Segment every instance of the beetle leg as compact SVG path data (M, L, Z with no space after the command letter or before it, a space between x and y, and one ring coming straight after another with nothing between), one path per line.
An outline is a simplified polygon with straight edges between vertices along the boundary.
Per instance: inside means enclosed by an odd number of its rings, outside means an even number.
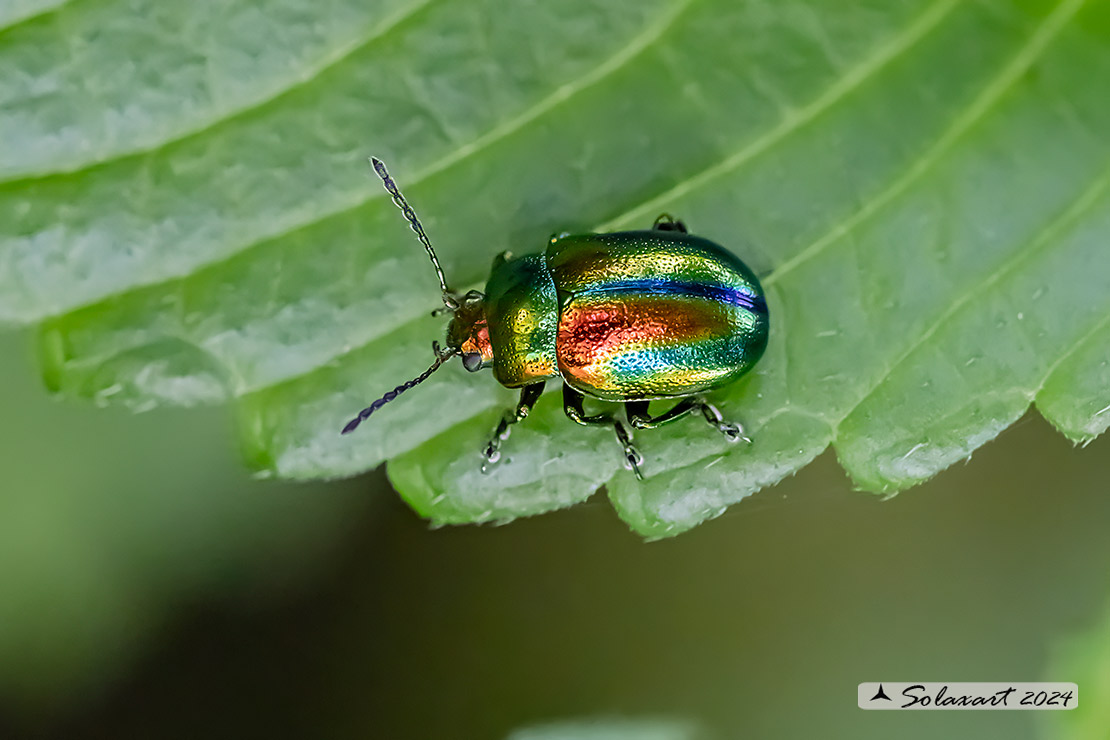
M653 417L648 414L648 401L626 402L626 408L630 425L636 429L652 429L684 417L696 410L700 410L706 421L732 442L743 440L750 443L751 441L744 433L743 428L738 424L724 421L723 416L717 408L700 397L689 397L683 399L664 413Z
M610 426L615 420L611 414L600 414L592 416L586 416L583 405L585 396L564 383L563 389L564 413L573 421L582 425L593 425Z
M484 460L482 467L482 473L488 472L489 466L496 463L500 458L500 449L502 442L509 437L511 430L511 425L521 421L526 418L541 395L545 384L541 382L523 386L520 399L515 409L506 411L502 417L483 452Z
M643 456L633 445L631 433L620 420L609 414L599 414L592 416L586 416L583 405L584 396L564 383L563 388L564 411L568 418L579 424L589 426L612 426L621 445L625 460L625 466L633 472L639 480L644 480L640 467L643 462Z
M688 233L686 226L681 220L676 219L668 213L663 213L657 217L653 225L653 230L668 231L675 231L681 233Z
M706 421L724 435L729 442L736 442L742 440L750 444L752 440L746 435L742 426L737 423L724 421L723 416L717 408L703 399L697 398L697 405L701 410Z
M633 446L631 434L619 420L613 421L615 431L625 457L625 466L633 472L638 480L643 481L644 479L640 467L643 462L643 455Z
M683 399L664 413L653 417L648 412L648 401L634 401L625 403L630 425L636 429L652 429L684 417L693 411L699 408L700 399L693 397L688 397Z

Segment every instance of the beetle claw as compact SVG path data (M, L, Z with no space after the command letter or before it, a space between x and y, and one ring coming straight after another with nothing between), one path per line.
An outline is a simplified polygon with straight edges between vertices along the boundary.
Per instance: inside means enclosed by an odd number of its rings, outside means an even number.
M640 466L644 460L643 455L633 448L630 448L625 455L625 467L634 473L638 480L643 481L644 479Z
M491 441L483 452L483 461L481 467L482 474L488 474L493 466L497 464L501 457L500 451L495 444Z
M737 424L725 422L722 422L717 428L726 438L731 443L735 443L742 440L750 444L752 440L743 433L743 429Z
M742 440L750 444L752 440L744 434L742 426L736 423L724 421L723 417L719 410L711 404L703 402L701 406L703 415L707 422L721 433L731 444Z

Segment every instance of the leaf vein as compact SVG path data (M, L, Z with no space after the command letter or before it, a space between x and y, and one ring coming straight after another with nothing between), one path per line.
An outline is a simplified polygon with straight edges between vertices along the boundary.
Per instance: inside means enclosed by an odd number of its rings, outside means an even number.
M418 0L411 5L400 8L369 29L366 35L338 46L323 54L316 61L305 66L301 71L265 94L255 99L243 98L242 105L230 107L216 113L214 118L194 128L171 133L160 141L128 148L121 148L101 157L93 157L79 163L39 172L9 172L0 178L0 184L75 174L113 162L128 158L155 154L179 142L199 136L217 127L248 115L306 86L327 71L386 35L428 5L433 0ZM68 4L71 0L63 0Z
M1025 262L1054 242L1055 238L1089 212L1110 185L1110 167L1099 176L1057 217L1053 220L1007 261L984 279L977 282L950 304L942 314L884 370L866 392L836 424L838 430L840 424L871 397L915 351L924 346L969 303L981 297L1003 279L1013 273ZM953 365L956 371L962 375L963 369Z
M420 170L406 184L406 188L411 188L513 133L556 106L615 72L660 39L681 14L695 0L680 0L676 5L618 51L588 73L562 86L517 116L492 129ZM387 197L384 190L375 190L370 194L358 197L353 202L328 212L315 215L299 224L285 227L279 232L264 235L238 249L208 263L194 266L184 273L149 282L137 282L111 297L117 301L120 296L160 285L169 287L175 283L180 284L202 270L213 270L247 253L264 247L277 237L297 230L306 229L330 219L355 211L370 202ZM321 361L321 366L340 356L356 351L358 346ZM284 382L310 373L319 367L279 381ZM410 320L417 320L415 314Z
M835 226L795 256L779 265L764 282L771 285L818 255L839 239L885 206L931 169L940 159L942 155L987 114L991 111L1021 77L1043 54L1062 29L1084 4L1085 0L1064 0L1018 52L997 77L988 84L972 104L925 154L911 165L905 173L853 215Z
M611 231L620 225L655 212L669 202L739 167L770 149L793 132L814 120L868 80L881 69L909 50L932 30L959 4L959 0L939 0L875 54L841 77L814 100L781 120L778 125L728 157L678 183L662 193L596 227L598 232Z
M680 0L666 13L662 15L627 44L588 73L561 86L533 106L417 172L410 182L413 186L507 136L554 107L618 70L661 38L694 0ZM183 288L183 282L200 270L212 270L250 251L261 248L277 235L270 235L259 239L219 259L193 269L189 272L152 283L132 285L126 292L131 293L160 284L170 286L176 283L179 290ZM245 387L240 383L228 390L231 395L239 396L311 375L338 358L358 351L380 337L376 336L324 359L314 368L256 387ZM316 216L294 228L308 228L327 219L351 212L374 200L384 197L384 191L359 198L354 203L328 213ZM109 358L134 348L117 348ZM196 338L180 338L197 345Z
M6 33L13 29L22 25L51 14L56 13L61 10L66 6L72 4L75 0L52 0L53 4L44 5L37 8L33 8L21 15L13 15L0 25L0 34Z
M1063 353L1047 368L1036 388L1030 395L1030 401L1034 400L1038 397L1052 377L1064 363L1082 349L1096 336L1110 324L1110 313L1095 323L1093 327L1077 340L1073 346Z

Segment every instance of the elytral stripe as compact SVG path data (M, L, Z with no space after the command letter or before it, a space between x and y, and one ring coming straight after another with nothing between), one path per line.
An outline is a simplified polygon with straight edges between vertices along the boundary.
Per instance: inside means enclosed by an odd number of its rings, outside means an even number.
M567 368L568 376L598 392L637 397L661 397L684 393L691 389L707 387L736 372L737 357L733 356L735 348L720 340L708 340L693 346L645 349L629 349L601 359L597 363L575 368Z
M602 294L615 296L630 295L665 295L693 297L740 307L755 313L767 314L765 298L747 287L691 281L679 281L669 278L634 278L603 283L580 293L575 297Z
M730 336L736 330L727 310L718 303L689 300L686 296L678 295L669 300L648 296L613 298L606 294L600 294L592 299L588 296L579 296L563 311L557 336L559 362L567 367L578 367L595 364L619 353L640 350L656 350L670 346L683 346L716 337Z

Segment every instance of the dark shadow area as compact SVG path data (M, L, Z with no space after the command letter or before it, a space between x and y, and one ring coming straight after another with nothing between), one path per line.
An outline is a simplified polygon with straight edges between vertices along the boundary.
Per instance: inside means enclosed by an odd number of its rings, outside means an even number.
M504 526L430 530L394 497L383 503L377 517L354 526L335 565L303 593L259 607L246 592L223 601L199 601L179 610L164 640L98 702L66 717L41 716L4 737L76 738L319 737L459 738L502 737L521 724L580 715L677 715L701 720L725 737L931 738L941 736L1035 738L1033 712L864 713L855 707L855 684L875 680L1073 680L1045 673L1054 641L1093 622L1107 597L1110 503L1104 483L1110 470L1106 439L1077 450L1032 414L965 464L889 501L852 490L830 453L779 487L760 493L717 519L673 540L644 544L624 527L601 495L571 510Z

